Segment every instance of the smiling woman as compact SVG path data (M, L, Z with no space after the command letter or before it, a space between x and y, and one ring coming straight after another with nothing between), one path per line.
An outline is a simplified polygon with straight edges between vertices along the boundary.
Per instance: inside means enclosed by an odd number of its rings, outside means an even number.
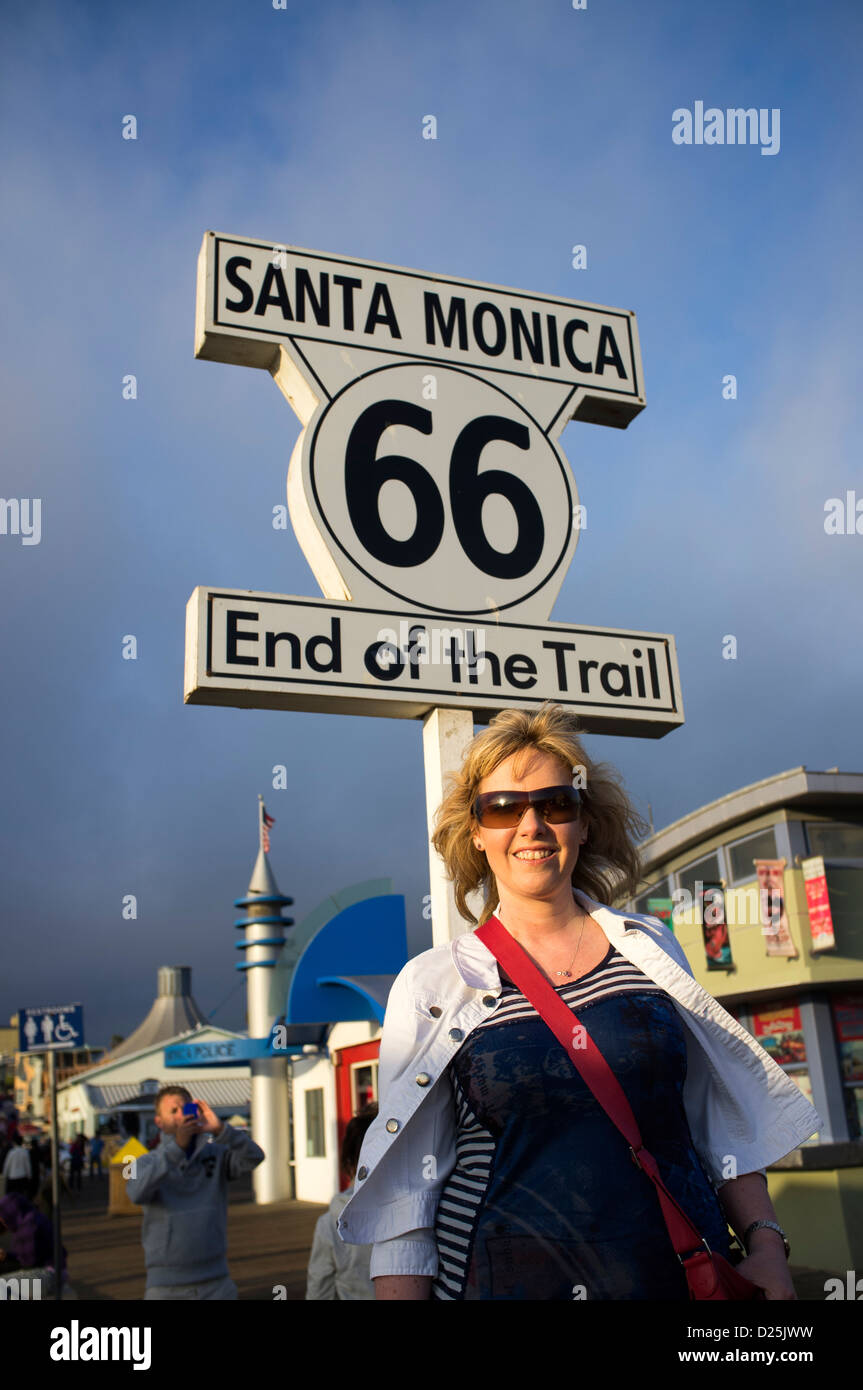
M630 802L614 767L591 760L579 739L577 719L560 707L548 704L536 714L510 710L494 719L485 732L473 740L459 774L451 777L451 788L438 810L432 842L446 864L453 882L457 908L464 919L474 921L466 896L482 888L486 897L478 923L486 922L500 899L497 871L509 876L503 842L492 827L485 828L476 820L477 800L490 793L560 784L580 793L579 832L560 833L531 808L510 839L513 852L537 842L554 849L567 844L566 860L558 859L555 883L558 901L571 913L567 894L558 892L566 879L601 901L610 901L637 888L641 865L635 843L648 829ZM548 901L548 883L542 897ZM532 828L539 832L531 841Z
M688 1275L670 1239L647 1159L710 1252L733 1261L729 1220L748 1247L734 1296L795 1297L762 1169L817 1129L819 1116L761 1048L696 982L673 933L654 918L618 913L602 903L632 893L640 878L636 837L645 829L614 770L587 757L572 713L549 702L536 712L504 710L472 741L438 812L432 841L445 862L461 916L475 924L466 895L483 890L479 928L408 962L390 992L380 1049L379 1117L365 1134L355 1192L339 1216L339 1234L349 1242L374 1244L370 1270L378 1298L456 1300L689 1300ZM572 1056L587 1040L605 1060L634 1117L642 1166ZM532 962L558 1015L553 1028L529 975Z

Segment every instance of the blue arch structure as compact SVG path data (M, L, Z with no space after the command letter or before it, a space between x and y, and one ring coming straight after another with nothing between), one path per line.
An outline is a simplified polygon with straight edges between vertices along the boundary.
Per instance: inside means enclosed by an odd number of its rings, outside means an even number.
M389 894L364 899L344 909L325 923L307 945L294 970L287 999L285 1021L287 1026L369 1020L382 1023L386 1001L392 981L408 960L404 895Z

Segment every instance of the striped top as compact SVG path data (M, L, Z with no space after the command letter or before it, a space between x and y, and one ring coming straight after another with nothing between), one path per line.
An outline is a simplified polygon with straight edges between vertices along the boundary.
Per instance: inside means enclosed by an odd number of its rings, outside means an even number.
M456 1111L456 1165L441 1191L435 1225L440 1267L431 1289L432 1299L688 1297L685 1280L672 1250L652 1183L631 1162L627 1145L585 1084L550 1029L501 967L502 992L497 1010L470 1033L449 1065ZM582 977L554 988L584 1024L626 1091L647 1146L657 1159L663 1177L703 1234L712 1235L711 1248L727 1251L728 1231L711 1186L693 1148L681 1097L686 1065L685 1035L674 1005L662 988L610 945L604 960ZM642 1239L642 1252L630 1253L633 1231ZM657 1248L671 1259L657 1269Z

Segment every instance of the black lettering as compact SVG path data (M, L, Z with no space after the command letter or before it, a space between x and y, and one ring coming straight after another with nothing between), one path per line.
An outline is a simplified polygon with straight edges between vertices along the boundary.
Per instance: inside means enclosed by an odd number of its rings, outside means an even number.
M600 332L597 360L595 370L596 374L602 376L605 365L611 365L615 367L620 378L626 380L626 374L616 342L612 328L608 325L602 325Z
M536 676L537 668L530 657L519 654L513 654L504 661L504 671L507 681L512 685L518 688L525 689L530 688L536 684ZM526 677L520 680L519 677Z
M225 267L225 275L230 284L242 294L239 301L225 300L225 309L234 312L246 312L252 305L254 298L251 286L239 278L238 271L239 266L251 269L252 263L250 259L236 256L228 260Z
M457 636L453 635L450 640L447 651L450 658L451 669L453 682L457 684L461 684L461 676L460 661L462 656L467 654L462 651Z
M529 335L524 317L520 310L511 308L512 349L514 357L518 360L522 360L521 341L523 337L532 361L536 363L544 363L540 316L539 312L532 312L531 316L533 333L533 339Z
M291 669L299 669L301 662L301 648L300 641L296 634L288 632L276 633L268 631L265 635L265 665L272 668L276 663L276 647L279 642L286 640L290 643L291 657Z
M557 325L555 316L551 315L546 315L549 344L549 360L551 365L556 367L560 365L559 353L557 335Z
M355 288L360 288L362 284L361 279L337 275L333 277L333 283L342 287L343 291L343 325L346 330L354 330L353 292Z
M237 644L241 641L259 641L257 632L249 630L241 631L238 626L240 619L258 620L259 613L251 613L244 610L227 610L226 617L227 628L226 637L226 659L229 664L240 664L256 666L259 664L257 657L240 656L237 651Z
M589 670L598 668L599 664L597 661L589 660L579 660L579 676L582 692L586 694L590 694L589 685Z
M501 687L501 667L499 657L491 651L485 650L480 653L476 653L469 670L469 683L478 684L478 676L477 667L480 661L488 663L490 667L492 684L497 687ZM484 666L484 670L489 669Z
M402 670L401 654L394 644L383 641L372 643L366 650L363 659L366 670L375 679L386 681L392 681L398 678ZM380 657L385 650L393 659L386 665L380 665Z
M438 294L426 290L424 298L426 342L430 345L436 344L435 329L435 320L440 331L442 344L450 348L455 329L458 328L458 348L466 351L468 347L465 298L455 297L451 299L447 318L445 323Z
M628 667L615 662L606 662L600 670L600 679L602 686L606 693L612 696L631 696L631 682ZM618 673L622 680L622 685L615 690L610 683L610 676L612 672Z
M317 672L324 672L341 671L340 624L340 618L333 616L331 620L331 629L330 636L318 635L310 638L306 644L305 654L308 665ZM315 650L320 643L329 648L330 658L329 662L320 661L315 654Z
M494 304L487 302L481 302L475 307L472 318L473 333L478 345L486 355L496 356L502 353L506 345L506 328L504 318L500 311ZM496 341L492 345L486 340L483 325L483 318L485 314L490 314L494 322L497 334Z
M465 652L468 664L468 680L470 684L476 685L478 682L478 655L476 647L476 632L472 629L468 629L465 636L466 646Z
M382 323L388 326L391 336L395 338L401 338L394 310L387 286L384 282L378 282L374 285L363 333L373 334L378 323ZM378 306L383 305L383 310Z
M295 291L297 318L299 322L305 322L305 305L307 296L310 302L317 325L329 326L329 275L321 271L319 285L319 295L315 294L308 271L303 268L296 268Z
M281 310L283 319L294 320L283 275L280 268L269 263L267 267L256 306L254 311L256 316L263 316L270 305L277 305ZM271 292L275 285L275 293Z
M421 675L420 667L427 649L423 639L428 636L424 626L413 624L409 631L409 639L406 649L410 675L412 679L417 680Z
M655 651L651 646L647 651L648 663L651 677L652 693L654 698L659 699L661 695Z
M575 319L569 321L564 328L563 337L564 350L569 361L576 369L582 372L591 372L592 368L590 362L582 362L575 353L572 341L573 336L576 331L588 331L588 324L582 320Z
M564 651L575 651L575 643L543 641L542 646L555 651L558 685L562 691L567 691L568 687L566 673Z
M637 693L639 697L644 698L646 697L643 668L636 664L635 671ZM633 657L640 659L642 656L642 651L637 648L633 650Z

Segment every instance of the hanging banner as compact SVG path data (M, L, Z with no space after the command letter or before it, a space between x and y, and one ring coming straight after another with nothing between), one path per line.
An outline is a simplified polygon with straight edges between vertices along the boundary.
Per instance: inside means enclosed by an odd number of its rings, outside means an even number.
M785 858L777 859L759 859L754 861L760 889L760 907L762 932L765 939L766 954L770 956L797 957L798 952L791 935L785 907L784 880Z
M649 898L647 904L648 914L657 918L673 932L674 928L673 913L673 899L666 897Z
M775 1062L783 1068L809 1102L813 1105L813 1095L800 1010L798 1006L791 1004L784 1008L753 1013L753 1034Z
M844 1082L863 1085L863 996L841 995L833 998L833 1007L837 1039L839 1044L841 1069Z
M700 883L698 893L707 968L728 970L733 968L733 963L725 912L724 892L721 883Z
M753 1029L755 1037L776 1063L783 1067L805 1064L807 1060L799 1006L791 1005L786 1008L753 1013Z
M801 865L806 893L811 935L811 951L819 951L835 947L835 942L824 860L822 855L801 860Z

